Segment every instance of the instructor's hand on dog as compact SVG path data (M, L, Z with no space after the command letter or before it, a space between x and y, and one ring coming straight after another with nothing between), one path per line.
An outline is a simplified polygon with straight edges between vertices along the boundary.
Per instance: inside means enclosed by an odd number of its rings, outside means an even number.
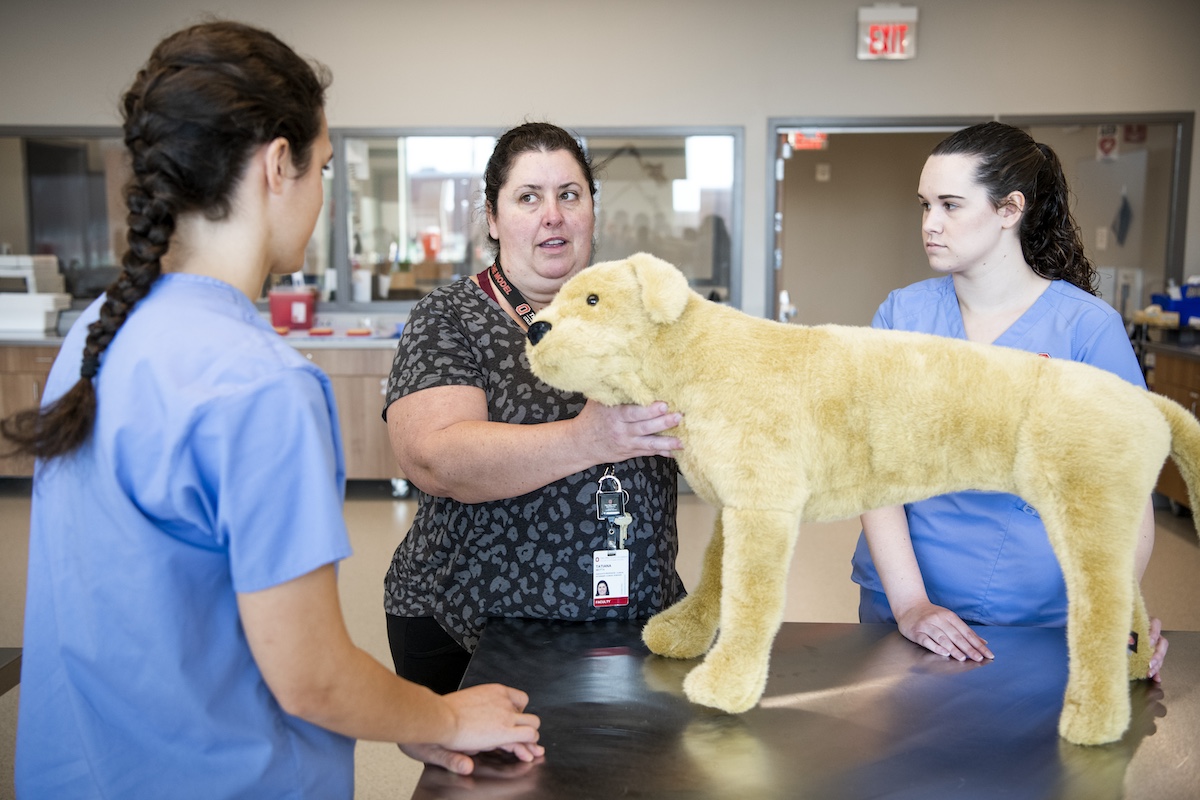
M683 449L683 444L677 437L660 434L678 426L682 420L682 413L670 412L666 402L657 402L649 406L630 405L608 406L589 399L575 420L580 427L580 440L585 446L595 448L595 463L614 463L637 457L653 456L674 457L674 451Z
M957 615L949 609L927 602L896 612L897 624L902 635L934 653L961 661L971 660L977 662L995 658L985 640L978 635Z

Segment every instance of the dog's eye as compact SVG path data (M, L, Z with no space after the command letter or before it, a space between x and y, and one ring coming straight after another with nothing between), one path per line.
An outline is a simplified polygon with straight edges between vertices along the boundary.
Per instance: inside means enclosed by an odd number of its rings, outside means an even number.
M595 294L590 294L587 298L587 303L592 306L597 305L599 301L599 297Z

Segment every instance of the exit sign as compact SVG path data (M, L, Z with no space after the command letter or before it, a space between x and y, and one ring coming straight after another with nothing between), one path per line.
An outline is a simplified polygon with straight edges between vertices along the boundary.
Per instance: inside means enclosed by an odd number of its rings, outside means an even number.
M860 7L858 11L857 57L861 60L891 60L916 58L917 7L878 4L870 7Z
M822 131L810 130L798 130L788 133L788 142L794 151L807 150L826 150L828 146L828 138L826 133Z

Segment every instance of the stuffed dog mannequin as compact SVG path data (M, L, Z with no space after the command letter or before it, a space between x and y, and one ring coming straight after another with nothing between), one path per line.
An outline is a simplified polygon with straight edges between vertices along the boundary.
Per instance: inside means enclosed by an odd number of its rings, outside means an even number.
M681 414L679 465L690 486L719 512L694 592L648 621L642 636L652 652L678 659L708 655L685 679L684 690L690 700L737 714L756 705L765 689L770 649L782 620L788 565L801 522L834 520L951 491L972 489L1016 493L1039 510L1065 577L1068 597L1069 676L1058 732L1071 743L1098 744L1119 740L1130 720L1128 679L1146 677L1150 657L1147 616L1135 576L1134 557L1140 521L1164 460L1173 456L1188 484L1192 507L1199 509L1200 423L1179 405L1089 365L930 335L853 327L784 325L704 300L675 267L646 253L588 268L567 282L531 326L526 350L534 373L549 384L612 405L664 401ZM1129 652L1130 629L1142 646Z

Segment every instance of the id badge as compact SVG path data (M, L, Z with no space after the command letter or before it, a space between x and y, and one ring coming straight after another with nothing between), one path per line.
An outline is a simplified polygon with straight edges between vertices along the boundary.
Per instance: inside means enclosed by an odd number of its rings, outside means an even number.
M593 606L597 608L628 605L629 565L629 551L621 548L616 550L599 550L593 552Z

